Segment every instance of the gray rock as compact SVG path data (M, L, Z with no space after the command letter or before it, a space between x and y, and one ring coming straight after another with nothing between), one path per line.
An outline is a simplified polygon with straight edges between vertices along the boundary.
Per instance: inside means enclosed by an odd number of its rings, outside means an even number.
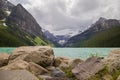
M13 52L10 56L9 59L9 63L11 63L18 60L23 60L27 62L33 62L42 66L43 67L52 66L54 62L54 56L53 49L51 47L47 46L27 46L25 47L20 47L18 48L14 51Z
M29 72L25 70L2 70L4 71L0 71L0 80L39 80L39 79Z
M101 59L94 57L87 59L86 61L82 63L77 65L76 67L72 69L72 73L76 76L77 79L81 80L85 80L96 74L98 72L104 68L104 66L101 60Z
M54 76L52 77L65 77L67 75L59 68L55 68L53 71L52 75Z

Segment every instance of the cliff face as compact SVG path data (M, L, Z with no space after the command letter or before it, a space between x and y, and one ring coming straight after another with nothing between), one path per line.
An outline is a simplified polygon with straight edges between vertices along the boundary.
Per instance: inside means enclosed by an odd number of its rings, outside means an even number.
M0 0L0 19L4 19L7 15L5 11L7 10L7 0Z
M9 26L13 25L18 28L19 28L20 31L26 33L26 34L30 34L41 37L43 36L43 34L41 30L41 27L39 25L30 13L20 4L16 5L18 6L13 7L12 11L8 18L7 19L7 25Z
M5 10L7 10L7 0L0 0L0 9Z

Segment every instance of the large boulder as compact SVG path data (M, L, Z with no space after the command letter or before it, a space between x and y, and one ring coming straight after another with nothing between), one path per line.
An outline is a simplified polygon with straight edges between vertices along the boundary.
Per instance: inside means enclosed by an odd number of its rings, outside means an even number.
M116 49L112 50L109 54L108 57L107 57L103 60L106 65L108 65L109 71L111 73L112 73L116 70L120 70L120 49Z
M23 60L27 62L33 62L42 66L45 67L53 65L54 61L54 56L53 49L51 47L47 46L26 46L24 47L20 47L18 48L14 51L13 52L10 56L9 59L9 63L11 63L17 60Z
M8 60L9 54L5 53L0 53L0 67L4 66L8 64Z
M86 80L92 76L93 76L97 73L104 68L104 64L102 63L101 59L96 57L93 57L88 59L84 62L79 64L74 68L73 67L72 72L76 77L77 79L82 80Z
M0 72L0 80L39 80L39 79L29 72L25 70L3 70L1 71Z
M47 70L39 65L36 64L32 62L28 63L28 62L21 60L19 60L14 62L10 64L9 64L6 66L0 68L0 70L27 70L31 72L36 75L39 75L45 73L49 73L48 70Z

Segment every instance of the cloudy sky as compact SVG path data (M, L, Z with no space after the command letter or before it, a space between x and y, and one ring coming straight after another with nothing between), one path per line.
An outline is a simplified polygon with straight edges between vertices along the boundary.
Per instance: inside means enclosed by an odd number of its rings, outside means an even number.
M16 5L16 4L20 3L34 16L37 21L41 26L41 27L50 31L55 34L65 34L73 32L76 33L76 32L85 30L87 28L93 23L101 17L109 18L114 19L112 18L119 19L120 19L120 0L9 0Z

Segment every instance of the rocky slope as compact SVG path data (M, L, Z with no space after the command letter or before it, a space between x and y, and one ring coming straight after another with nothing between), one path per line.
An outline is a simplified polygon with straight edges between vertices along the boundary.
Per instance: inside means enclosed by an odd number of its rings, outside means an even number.
M105 44L105 40L107 43L107 39L104 38L107 36L109 36L108 38L109 38L108 40L112 38L115 39L113 38L117 39L113 41L115 41L115 43L118 43L117 41L119 40L119 37L116 36L120 35L119 33L116 33L119 31L115 32L117 27L118 31L119 30L120 24L119 20L114 19L110 19L100 18L95 24L91 25L91 27L85 31L80 34L79 34L75 36L74 36L68 40L68 42L64 45L70 47L70 46L77 47L82 47L83 45L83 48L86 44L86 47L108 47L106 46L110 47L114 46L113 47L115 46L116 47L120 46L120 44L116 45L114 45L114 43L110 44L111 45ZM93 44L94 42L93 41L96 41L100 39L98 38L102 38L102 40L104 40L102 45L98 45L102 43L98 42L100 41L96 42L98 44L94 45ZM95 39L94 40L90 42L89 41L91 38L94 38L95 36ZM114 29L114 31L115 33L111 32L112 31L108 29ZM100 34L104 34L100 36L99 36ZM90 43L88 45L87 41L88 42ZM114 35L115 36L111 36L112 35ZM96 36L97 36L98 36L97 39ZM110 43L109 40L108 43ZM105 37L103 36L106 35ZM110 34L112 34L110 35L109 34ZM104 44L106 45L103 45Z
M55 57L54 54L53 50L51 47L45 46L28 46L24 47L20 47L13 51L13 53L9 55L4 53L5 54L0 53L0 79L5 80L16 80L20 79L25 80L119 80L120 72L120 49L116 49L111 51L108 56L104 58L96 56L93 56L84 61L80 59L71 60L71 59L63 57ZM23 77L20 77L21 76Z
M20 4L19 4L15 6L11 3L6 0L1 0L0 3L2 6L0 8L0 33L1 37L0 42L0 46L9 46L13 47L14 46L31 45L50 45L48 44L52 45L53 44L49 41L47 39L44 35L41 29L41 25L40 27L39 25L32 15Z

